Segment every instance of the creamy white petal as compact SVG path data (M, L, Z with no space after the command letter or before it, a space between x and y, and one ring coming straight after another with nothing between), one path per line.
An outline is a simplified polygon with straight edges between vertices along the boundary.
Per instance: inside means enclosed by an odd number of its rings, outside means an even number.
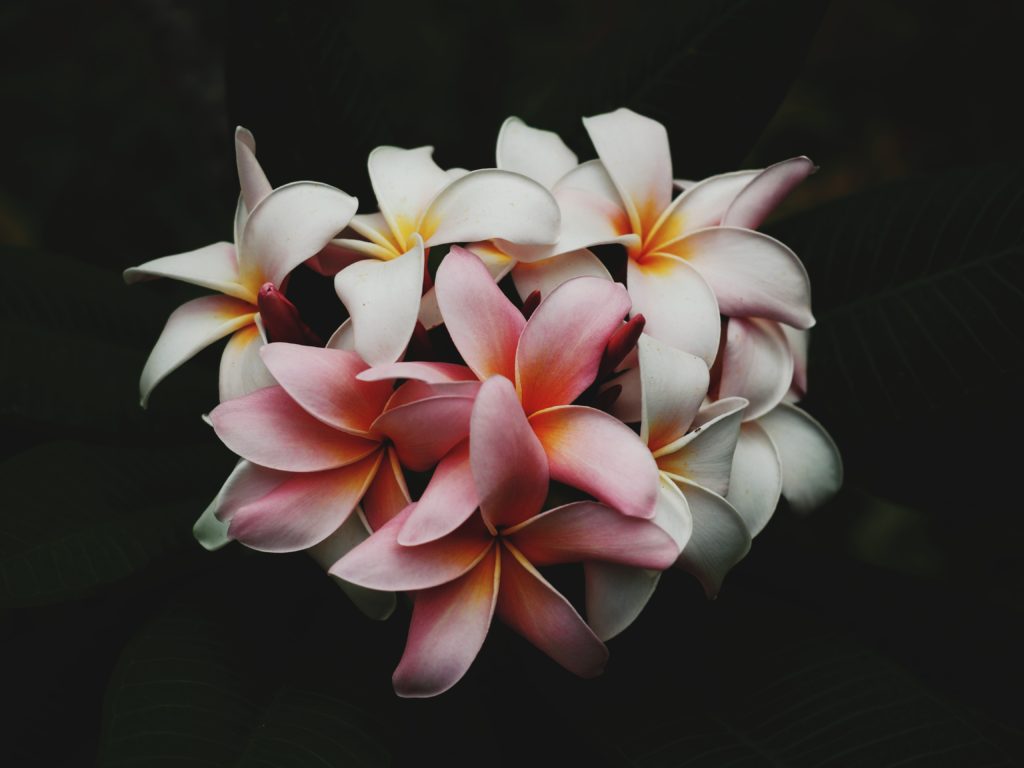
M781 404L757 421L770 436L779 452L782 465L782 492L793 509L800 513L807 513L820 506L839 490L843 481L843 463L837 447L829 434L816 420L800 408L786 404Z

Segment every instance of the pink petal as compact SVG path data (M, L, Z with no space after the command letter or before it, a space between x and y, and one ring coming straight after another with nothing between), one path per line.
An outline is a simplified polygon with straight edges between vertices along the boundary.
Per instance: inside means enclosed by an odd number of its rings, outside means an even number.
M576 277L594 277L611 281L611 275L601 261L590 250L580 249L531 263L518 262L512 271L512 279L520 296L523 300L536 290L544 299L554 290L567 281Z
M505 623L561 665L573 673L585 678L595 677L603 672L608 656L606 648L566 599L551 586L514 546L504 543L501 580L497 604L497 615Z
M253 549L270 552L290 552L305 549L322 541L344 523L363 495L380 466L382 453L378 452L353 464L322 472L292 474L268 494L239 508L232 517L229 530L231 536Z
M646 319L645 332L671 346L702 358L709 365L714 361L719 346L721 323L718 305L712 290L698 271L681 259L670 255L654 254L645 257L642 264L630 258L627 265L627 282L633 314L643 314Z
M505 531L504 536L533 564L539 566L594 560L613 562L636 567L662 570L671 566L677 558L680 551L672 537L652 522L624 515L604 505L587 501L568 504L545 512Z
M756 536L770 520L778 504L782 488L783 478L779 456L775 446L765 430L760 427L758 421L743 423L735 450L726 498L743 519L751 536Z
M363 381L371 382L398 379L405 379L414 380L430 384L436 384L465 381L476 381L478 377L466 366L450 363L416 362L399 362L375 366L360 373L357 378Z
M684 193L679 195L663 213L655 230L649 235L646 247L651 251L662 250L661 245L702 228L720 224L729 206L740 192L758 175L759 171L738 171L710 177L688 187Z
M475 401L470 422L470 458L480 506L485 519L495 528L513 525L540 512L548 490L548 464L544 450L524 414L512 383L503 377L494 376L483 383Z
M146 362L140 380L141 405L145 407L152 391L160 381L201 350L224 336L252 324L255 310L251 304L236 299L218 295L201 297L187 302L176 309L170 316Z
M388 447L386 454L381 466L362 499L362 505L368 524L372 530L378 530L404 510L410 504L411 499L397 455L393 447Z
M273 343L262 348L262 359L277 381L293 400L308 413L324 423L339 430L364 436L393 392L390 382L366 382L355 378L368 367L355 353L286 343Z
M593 383L609 338L621 324L630 307L629 297L622 285L598 278L580 277L565 283L543 300L523 330L516 354L516 381L525 412L529 414L551 406L570 404Z
M276 383L273 377L262 361L260 351L264 345L264 341L256 324L252 324L237 331L232 335L222 353L219 370L219 398L221 402L245 395Z
M474 401L472 397L454 396L438 396L402 405L384 412L372 425L372 432L386 436L393 442L402 464L413 471L425 471L433 466L468 435L470 415Z
M734 396L746 398L750 403L744 415L747 420L755 419L773 409L785 396L793 379L794 361L787 340L776 322L754 319L730 318L726 324L726 341L721 355L718 394L720 398Z
M415 379L409 379L397 387L388 401L384 410L388 411L415 402L441 396L456 396L474 398L479 390L481 383L475 378L471 381L446 382L438 383L428 383Z
M492 546L486 557L466 574L446 584L417 592L405 650L392 678L395 691L401 697L417 698L435 696L449 689L462 678L479 652L489 629L496 605L500 578L499 547Z
M479 259L461 247L453 246L440 265L436 277L436 293L439 306L447 328L455 345L468 365L481 380L497 374L514 379L516 346L526 324L522 315L503 294Z
M354 463L377 449L379 442L350 435L328 426L307 413L280 387L269 387L221 404L211 412L210 418L219 437L235 453L261 466L285 471L308 472L330 469Z
M716 597L729 570L745 556L750 547L750 536L742 519L725 499L697 485L683 481L676 481L686 499L693 519L693 532L676 565L697 577L709 598Z
M430 542L449 534L465 522L480 505L470 462L469 441L465 441L453 449L437 466L426 488L407 519L398 537L398 543L407 546L414 546Z
M730 206L722 221L723 225L756 229L795 186L817 169L809 158L801 156L778 163L763 170L742 190Z
M626 425L606 413L582 406L562 406L539 412L530 417L530 423L547 454L551 478L585 491L600 501L630 516L649 518L653 516L656 501L658 480L657 468L649 450Z
M267 495L289 478L291 474L265 468L240 459L230 474L215 499L217 519L226 524L230 523L236 512L242 507Z
M697 421L695 429L678 440L654 453L659 468L676 478L683 478L699 484L723 496L728 489L734 454L747 402L740 398L733 398L715 403L717 413L706 422Z
M442 539L414 547L407 547L398 543L397 537L412 510L411 506L394 518L337 562L329 571L332 575L369 588L393 591L402 591L424 589L447 583L466 573L484 558L492 546L494 541L478 516L472 517L458 529Z
M254 291L240 284L240 280L235 248L231 243L219 242L188 252L158 258L124 271L123 276L126 283L131 284L158 278L168 278L204 287L249 303L255 303L256 295Z
M519 173L533 179L549 189L566 173L577 166L577 157L554 132L532 128L517 117L510 117L502 124L497 141L496 162L498 168Z
M707 394L710 376L707 366L702 359L676 349L644 333L638 343L642 397L641 438L653 452L685 435Z
M273 189L255 156L256 146L253 133L239 125L235 131L235 148L237 169L242 197L247 210L252 211Z
M793 509L799 513L807 513L820 506L839 490L843 481L843 466L841 456L836 445L825 429L802 409L786 404L781 404L760 419L758 423L770 436L779 453L782 469L782 492Z
M592 561L584 564L587 622L600 640L607 641L618 635L633 623L648 603L660 580L661 571L620 565L615 563Z

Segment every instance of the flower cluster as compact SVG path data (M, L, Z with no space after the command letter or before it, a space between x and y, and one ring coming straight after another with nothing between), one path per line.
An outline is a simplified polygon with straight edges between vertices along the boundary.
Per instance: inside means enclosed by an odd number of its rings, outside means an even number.
M252 134L238 128L235 146L241 191L233 240L148 262L125 273L128 282L166 276L220 292L185 303L171 315L141 375L143 405L158 382L204 347L229 335L220 363L220 403L207 417L217 435L241 459L194 530L210 550L233 540L266 552L309 551L366 614L385 619L402 591L413 603L407 646L392 680L401 696L433 696L455 685L471 665L496 617L578 676L599 675L608 657L604 641L623 631L642 611L664 570L674 565L694 575L712 598L785 495L792 509L808 512L841 485L842 462L826 431L794 403L806 392L806 330L813 324L808 276L793 251L756 228L790 189L814 170L807 157L694 182L674 180L666 130L655 121L623 109L583 120L599 158L582 164L557 135L509 118L498 136L496 169L440 169L430 147L374 149L367 165L380 212L357 214L357 200L334 187L306 180L273 188L257 162ZM331 278L348 318L324 344L287 297L289 275L301 264ZM581 564L586 578L583 613L553 587L539 569L563 563Z

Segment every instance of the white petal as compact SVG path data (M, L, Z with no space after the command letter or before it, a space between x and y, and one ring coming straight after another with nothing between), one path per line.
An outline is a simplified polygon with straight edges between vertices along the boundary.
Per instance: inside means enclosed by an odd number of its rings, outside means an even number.
M513 261L512 278L520 297L524 300L535 291L539 291L542 299L546 297L556 288L568 280L576 277L589 276L602 278L611 281L612 277L602 262L589 250L582 249L530 263Z
M611 414L620 420L628 424L642 422L642 383L639 367L632 367L608 382L600 389L604 391L615 386L621 387L621 391L609 410Z
M780 328L785 336L793 357L794 365L793 380L787 397L793 402L797 402L806 396L808 389L808 373L809 331L795 328L781 323Z
M225 242L218 242L192 251L159 258L125 270L123 274L126 283L131 284L155 278L169 278L211 289L255 304L256 293L240 284L237 260L234 246Z
M782 492L793 509L800 513L807 513L820 506L839 490L843 481L843 466L841 456L832 438L820 424L802 409L786 404L781 404L757 421L771 437L778 450L782 465Z
M739 171L710 177L690 186L672 202L671 206L665 210L650 237L651 243L664 243L702 228L720 224L730 205L739 193L758 175L759 171ZM652 245L652 250L658 250L658 246Z
M355 337L351 318L344 321L332 335L326 344L326 348L355 352Z
M242 198L244 202L246 210L250 211L270 193L272 188L255 156L256 146L253 134L241 126L237 126L235 133L235 142L236 162Z
M391 238L402 251L412 247L411 235L415 232L422 216L431 202L453 179L432 160L433 147L425 146L412 149L404 149L383 145L371 151L368 161L368 171L380 210L391 231Z
M697 485L683 481L678 481L678 486L686 498L693 521L693 532L676 565L697 577L709 598L716 597L727 574L749 551L751 539L743 520L725 499Z
M721 355L721 366L718 394L720 398L736 396L745 398L751 402L744 417L748 420L755 419L771 410L780 402L788 390L793 378L794 363L792 353L779 325L770 321L747 318L730 318L726 324L726 340Z
M228 533L229 524L218 520L215 514L218 506L218 500L216 497L208 506L193 526L193 534L198 543L209 551L214 551L223 547L232 541Z
M259 350L265 343L257 326L253 324L238 331L231 337L222 354L219 372L219 398L221 402L248 394L256 390L276 383L260 357Z
M708 391L709 375L707 364L700 358L667 345L646 334L642 334L638 342L639 366L642 388L641 438L653 452L685 436Z
M783 476L778 453L773 441L755 420L742 425L734 454L728 492L726 497L743 519L751 536L756 536L770 520L777 506L782 488Z
M745 187L732 203L722 221L724 225L756 229L771 212L788 194L799 183L817 169L809 158L800 156L778 163L765 169Z
M654 452L659 468L677 478L681 478L697 483L722 496L728 491L735 450L747 402L741 398L731 398L717 403L711 408L703 410L694 421L694 429L679 439Z
M496 159L498 169L513 171L528 176L549 189L566 173L578 165L577 157L554 132L532 128L517 117L509 117L502 126L497 140Z
M660 579L661 571L635 568L615 563L592 561L584 563L587 624L602 641L606 641L618 635L632 624L642 611L654 593Z

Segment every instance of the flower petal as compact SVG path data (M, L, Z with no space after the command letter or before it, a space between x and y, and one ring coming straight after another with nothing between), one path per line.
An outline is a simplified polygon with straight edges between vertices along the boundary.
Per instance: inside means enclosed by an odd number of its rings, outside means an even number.
M397 454L393 447L389 446L381 466L363 497L362 506L370 530L377 530L404 510L412 501Z
M580 249L531 263L517 262L512 272L512 278L520 298L524 300L535 291L539 292L542 299L546 298L549 294L568 280L578 277L593 277L611 281L612 277L602 262L588 249Z
M570 404L594 382L609 337L621 324L630 307L629 297L622 285L599 278L581 276L563 284L542 301L524 328L516 353L516 385L522 399L523 409L529 414L551 406Z
M446 327L456 347L468 365L481 380L493 375L501 375L510 379L514 378L516 348L526 323L522 315L504 295L480 260L470 252L458 246L453 246L437 270L436 281L437 298Z
M564 597L558 593L514 546L503 543L501 580L496 611L502 621L568 670L584 678L595 677L603 672L608 656L608 650Z
M231 243L217 242L192 251L158 258L124 271L123 276L126 283L131 284L158 278L168 278L208 288L253 304L257 301L255 292L241 285L235 248Z
M308 413L324 423L339 430L364 436L374 421L379 416L392 393L391 382L367 382L357 378L357 374L367 369L367 365L355 353L287 343L273 343L264 347L261 353L262 359L276 380L294 401Z
M466 573L484 558L492 546L494 541L477 515L473 517L449 535L435 541L414 547L407 547L398 543L397 537L412 510L411 506L394 518L347 554L331 567L330 574L369 588L392 591L400 591L424 589L447 583Z
M716 295L721 313L733 317L757 317L771 319L801 328L809 328L815 323L810 307L810 282L805 268L795 254L782 243L762 233L744 229L718 226L702 229L661 247L661 251L679 256L699 271Z
M777 163L761 171L737 196L730 206L722 221L723 225L756 229L779 203L785 198L794 187L817 169L809 158L801 156Z
M751 541L749 533L741 517L724 498L698 485L683 481L676 481L687 501L693 521L693 531L690 539L677 562L677 566L693 574L701 584L709 598L717 596L726 575L749 551Z
M465 366L457 364L413 361L415 362L399 362L372 367L361 372L358 377L361 381L372 382L399 379L405 379L418 381L429 384L439 384L469 381L477 381L475 374Z
M235 148L237 169L242 196L246 210L251 211L271 192L272 188L255 155L256 148L255 139L252 133L241 126L237 126L235 132Z
M216 514L219 499L215 498L207 507L193 526L193 536L202 547L208 551L217 551L232 541L228 531L228 525L217 519Z
M287 275L298 265L319 253L330 240L347 226L357 207L357 199L329 185L306 181L287 184L274 190L252 209L244 228L238 250L241 283L255 291L265 282L270 282L279 287Z
M731 398L715 403L715 415L707 421L699 420L693 431L655 452L658 468L676 478L686 479L699 484L722 496L728 491L733 458L747 402L741 398Z
M584 563L586 614L588 624L602 641L608 641L629 627L638 617L653 595L660 580L661 571L627 566L615 563L593 561Z
M710 375L706 363L700 358L667 345L644 333L638 341L639 367L642 386L642 412L640 437L653 453L685 435L707 394Z
M659 216L669 205L673 182L671 158L667 133L662 124L624 108L612 112L583 119L583 123L602 161L626 206L634 233L646 234Z
M430 203L452 180L432 159L433 147L425 146L412 149L405 149L389 146L380 146L371 152L368 159L368 171L380 211L391 231L391 237L402 251L412 247L411 235L417 231L417 225Z
M221 402L245 395L276 383L260 356L260 350L265 345L258 326L254 323L235 332L229 340L222 353L219 370L219 398Z
M346 351L355 352L355 338L351 318L347 318L337 329L328 340L325 346L326 348Z
M514 525L538 513L541 509L548 491L548 464L544 450L524 414L512 383L503 377L494 376L483 383L476 398L470 422L470 459L480 507L485 520L495 528Z
M466 574L446 584L416 593L406 646L400 662L393 675L394 690L400 697L415 698L435 696L449 689L463 677L480 651L490 626L496 605L501 573L499 547L492 546L486 557Z
M843 481L843 463L837 447L827 431L812 417L800 408L786 404L781 404L760 419L758 423L770 436L778 451L782 467L782 492L793 509L799 513L807 513L820 506L839 490Z
M152 391L160 381L201 350L224 336L252 324L255 310L252 305L234 298L219 295L202 297L187 302L176 309L170 316L146 362L140 378L140 403L145 407Z
M550 189L566 173L576 167L578 161L577 157L555 132L530 127L518 117L510 117L502 124L497 141L496 162L498 168L519 173L532 179Z
M743 519L751 536L756 536L770 520L778 504L782 488L783 478L779 456L774 443L757 421L742 424L733 460L731 474L726 498Z
M225 524L229 524L237 511L244 506L265 496L279 486L289 477L289 473L282 472L261 467L243 459L237 462L215 499L216 509L215 513L218 520Z
M785 336L793 358L794 364L793 379L787 396L795 402L804 398L808 390L808 375L809 331L795 328L780 323L780 328Z
M217 436L235 453L263 467L285 471L310 472L334 468L354 463L377 449L379 442L350 435L328 426L307 413L280 387L269 387L221 404L209 414Z
M787 341L778 323L750 318L730 318L726 324L726 339L721 355L721 365L717 393L720 398L735 396L746 398L750 404L744 416L748 421L758 418L774 408L786 394L793 379L794 361Z
M654 230L649 234L649 250L662 250L661 245L702 228L719 225L730 205L739 193L758 175L759 171L738 171L710 177L688 187L684 193L679 195L662 214Z
M642 419L642 385L639 367L634 367L625 371L602 386L602 392L612 387L619 387L620 391L608 411L617 418L625 423L640 423Z
M379 365L393 362L400 358L409 342L415 328L422 288L425 258L422 241L415 235L413 248L400 257L387 261L368 259L351 264L335 276L335 290L349 312L352 322L356 351L369 365Z
M658 481L657 468L650 452L633 431L609 414L584 406L561 406L534 413L529 422L547 454L551 478L582 490L627 515L644 518L653 517L656 502Z
M398 543L407 546L414 546L430 542L449 534L465 522L480 505L470 461L469 441L465 441L449 452L438 464L426 488L407 519L398 537Z
M322 276L333 277L343 269L358 261L368 258L390 259L397 255L388 250L380 248L374 244L351 240L341 239L333 239L324 246L317 254L306 261L306 265Z
M681 259L671 255L653 254L645 257L643 264L629 258L627 266L627 283L632 305L632 314L643 314L646 319L645 332L671 346L700 357L709 365L714 361L720 341L721 323L718 305L714 293L698 271Z
M229 534L250 548L268 552L291 552L305 549L324 540L343 524L364 494L380 465L383 453L377 452L357 462L337 469L292 474L268 494L237 509L230 522Z
M393 443L402 464L413 471L424 471L430 469L469 434L470 414L473 408L474 398L455 395L432 397L405 404L389 409L374 421L371 431L387 436Z

